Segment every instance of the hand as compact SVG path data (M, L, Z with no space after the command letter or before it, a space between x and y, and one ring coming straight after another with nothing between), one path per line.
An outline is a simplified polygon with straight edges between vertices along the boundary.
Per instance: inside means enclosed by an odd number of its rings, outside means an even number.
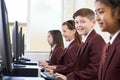
M46 67L45 72L47 72L51 74L53 74L55 72L51 69L47 68Z
M67 80L67 77L61 74L57 73L56 73L53 75L57 78L61 78L63 80Z
M56 66L50 65L48 65L47 68L54 70L56 69Z
M45 61L38 61L39 65L39 66L48 67L48 63Z

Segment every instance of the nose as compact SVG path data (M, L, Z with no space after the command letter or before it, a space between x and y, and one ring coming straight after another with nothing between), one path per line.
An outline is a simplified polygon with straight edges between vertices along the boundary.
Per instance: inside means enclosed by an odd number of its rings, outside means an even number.
M99 15L96 15L96 21L99 22L100 20L100 19Z
M81 25L76 25L76 29L80 29L81 27Z
M63 36L65 36L64 32L62 35Z
M79 27L81 26L77 26L77 29L81 28Z

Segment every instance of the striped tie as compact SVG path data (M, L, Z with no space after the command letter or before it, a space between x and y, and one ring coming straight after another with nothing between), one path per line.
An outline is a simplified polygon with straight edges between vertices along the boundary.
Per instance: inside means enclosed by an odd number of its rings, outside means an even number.
M110 43L106 44L104 48L103 59L102 58L103 65L105 63L108 52L110 45Z

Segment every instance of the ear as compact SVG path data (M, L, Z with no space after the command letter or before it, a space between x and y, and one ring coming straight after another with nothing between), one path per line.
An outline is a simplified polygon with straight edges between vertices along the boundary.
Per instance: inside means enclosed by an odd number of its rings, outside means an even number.
M96 24L96 20L94 19L93 18L92 23L95 25Z
M120 7L117 7L115 10L115 17L117 18L117 22L120 28L120 23L119 25L120 21Z
M120 21L120 7L119 7L117 8L116 9L116 16Z
M93 23L96 24L96 20L94 18Z
M76 32L76 29L73 29L73 34L77 33Z

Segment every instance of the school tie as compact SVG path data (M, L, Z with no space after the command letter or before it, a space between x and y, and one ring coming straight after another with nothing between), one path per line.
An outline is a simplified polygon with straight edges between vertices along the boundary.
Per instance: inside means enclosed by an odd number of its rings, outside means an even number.
M105 45L103 53L103 60L102 58L103 65L105 63L107 55L108 55L108 51L110 46L110 43L109 43Z

